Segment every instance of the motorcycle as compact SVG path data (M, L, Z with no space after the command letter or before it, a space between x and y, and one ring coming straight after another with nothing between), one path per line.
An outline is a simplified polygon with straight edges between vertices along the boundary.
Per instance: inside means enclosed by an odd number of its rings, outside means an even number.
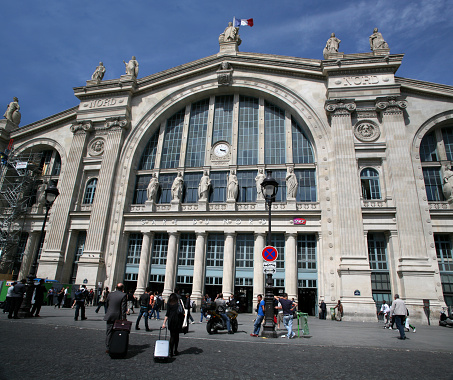
M208 333L212 334L216 333L221 330L227 330L226 323L221 316L216 310L216 306L215 302L208 302L207 307L207 313L209 317L206 328ZM237 319L239 307L235 305L227 307L226 312L227 316L229 317L232 331L235 333L238 331L238 323Z

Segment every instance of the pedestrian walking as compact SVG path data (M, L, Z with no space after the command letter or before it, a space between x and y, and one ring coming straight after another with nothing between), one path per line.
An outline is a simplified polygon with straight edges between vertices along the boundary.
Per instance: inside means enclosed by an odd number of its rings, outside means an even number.
M326 304L324 301L324 299L322 299L320 303L320 319L324 319L325 321L326 317L326 313L327 309Z
M191 317L192 302L191 304L190 294L188 293L186 293L186 298L184 304L184 306L187 311L188 319L190 319L190 323L193 324L194 322L194 320L192 316Z
M134 314L134 307L135 299L134 294L132 290L130 290L127 294L127 315Z
M389 319L390 308L386 302L384 299L379 312L378 315L383 315L384 321L384 327L382 328L390 328Z
M208 295L205 295L202 300L201 302L200 313L200 322L198 323L202 323L203 322L203 318L204 316L206 320L207 304Z
M176 293L171 293L168 299L167 304L167 309L165 317L161 328L166 328L167 324L170 332L170 340L169 344L170 350L170 357L179 355L178 349L179 343L179 335L183 325L184 319L184 312L181 313L179 306L183 307L182 302Z
M416 331L416 327L411 324L410 323L409 315L409 311L407 308L407 311L405 321L405 331L409 332L411 328L412 330L412 332L415 333Z
M283 324L287 330L286 338L290 339L294 338L296 334L292 331L293 315L294 311L296 310L297 304L294 300L288 300L288 294L283 292L282 297L274 296L280 303L282 307L283 313ZM283 334L282 337L286 337Z
M47 305L49 306L53 306L54 301L54 297L55 291L54 287L51 287L47 292Z
M9 319L13 318L15 319L19 319L18 314L18 312L22 303L23 297L25 293L26 289L26 281L27 280L23 279L15 285L14 286L11 296L11 307L9 311L8 317Z
M105 340L106 348L106 353L109 353L110 347L113 331L113 327L115 320L127 320L127 296L124 292L124 286L122 283L118 283L116 287L116 291L109 293L105 301L105 306L107 311L103 319L106 321L106 342Z
M277 307L276 305L277 313L277 329L278 331L283 323L283 311L281 303L278 300L277 303Z
M150 289L151 288L147 287L144 293L140 296L139 300L139 304L140 308L138 317L137 317L135 329L140 331L139 324L142 317L143 316L144 318L146 331L150 331L148 321L149 304L150 294L149 296Z
M40 279L39 284L35 286L35 296L34 298L35 302L32 308L31 312L31 316L38 317L40 317L39 313L40 313L41 308L44 301L44 294L46 291L46 289L44 285L45 281L44 279Z
M4 305L3 313L6 313L10 311L12 306L12 295L14 291L14 287L17 283L15 280L10 286L7 291L6 299Z
M257 311L257 318L255 319L254 326L254 331L250 335L254 337L258 337L263 319L264 319L265 311L265 303L263 299L261 294L258 294L257 297L258 303L256 311Z
M86 299L88 295L88 292L86 288L86 285L82 285L75 293L75 313L74 320L77 321L78 319L80 309L81 319L81 320L85 320L87 319L85 315L85 305Z
M399 294L395 294L394 296L394 300L391 306L390 311L391 315L394 316L397 328L399 330L400 334L401 335L397 338L404 341L406 338L404 328L404 323L406 316L407 312L407 308L404 302L399 298Z
M342 321L343 313L343 305L342 305L340 300L338 300L337 305L333 308L338 310L335 313L335 319L338 321Z
M64 298L64 293L65 289L64 287L59 290L61 291L58 291L57 299L57 303L54 306L55 309L58 305L59 310L61 306Z
M103 307L104 305L104 312L107 313L106 300L109 294L109 288L107 287L105 287L103 291L99 300L98 305L95 311L95 313L98 313L102 305Z

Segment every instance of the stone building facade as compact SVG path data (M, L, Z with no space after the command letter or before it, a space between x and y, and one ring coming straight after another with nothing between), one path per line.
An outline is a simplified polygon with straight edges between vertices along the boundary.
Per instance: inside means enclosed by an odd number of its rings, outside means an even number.
M410 309L412 317L426 324L423 304L428 300L432 316L446 304L453 304L453 206L451 166L453 159L453 87L396 77L404 54L391 54L387 46L368 53L348 54L325 50L323 60L239 52L239 41L220 37L220 53L138 79L137 72L111 80L92 79L74 90L79 106L22 127L2 130L2 143L13 137L15 152L43 151L46 158L42 179L57 179L60 195L51 210L39 261L38 276L93 287L112 286L122 280L139 295L147 285L167 295L177 287L192 294L198 305L203 294L236 294L244 311L251 312L257 294L265 292L261 251L266 246L267 210L258 184L268 169L280 184L272 209L272 244L280 251L274 281L276 292L286 291L308 314L316 314L319 301L323 298L329 307L342 300L346 320L376 320L376 307L398 292ZM20 278L29 272L44 216L33 207L26 219ZM203 174L208 176L207 189L198 191Z

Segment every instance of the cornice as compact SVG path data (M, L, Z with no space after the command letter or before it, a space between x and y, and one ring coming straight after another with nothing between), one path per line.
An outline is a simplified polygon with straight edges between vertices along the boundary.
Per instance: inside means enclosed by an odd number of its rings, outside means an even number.
M20 136L24 136L29 134L34 133L45 127L46 128L53 126L51 125L60 124L69 120L76 117L78 106L74 107L48 117L27 125L20 127L16 129L11 132L11 138L16 138Z
M401 84L402 91L413 93L424 94L428 94L433 95L439 97L446 97L450 98L453 97L453 86L439 84L437 83L423 81L405 78L399 77L395 77L395 83Z

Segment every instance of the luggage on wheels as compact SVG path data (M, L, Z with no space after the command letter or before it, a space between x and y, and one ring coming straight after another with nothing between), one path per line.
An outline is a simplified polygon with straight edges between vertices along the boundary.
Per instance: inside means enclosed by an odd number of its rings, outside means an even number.
M126 357L128 349L129 341L129 336L132 324L132 322L119 320L114 322L113 331L109 350L109 354L111 358L122 358Z
M161 336L162 326L159 331L159 339L155 342L154 359L155 361L164 360L168 360L170 356L169 355L169 340L167 340L167 328L165 328L165 336L164 340L161 340Z

